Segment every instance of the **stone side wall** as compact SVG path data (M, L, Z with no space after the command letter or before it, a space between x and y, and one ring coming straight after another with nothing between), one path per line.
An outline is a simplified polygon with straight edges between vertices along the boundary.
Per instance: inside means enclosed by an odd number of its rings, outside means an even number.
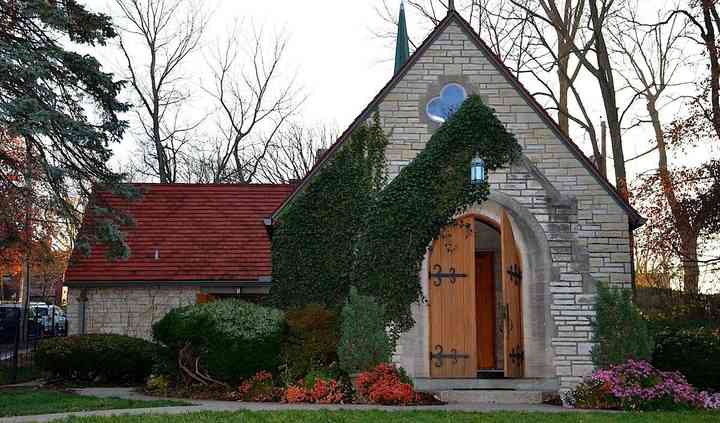
M628 219L625 212L555 134L504 76L482 53L458 24L451 23L385 98L378 108L383 126L392 135L386 154L392 178L421 151L437 127L425 117L425 106L428 100L439 95L441 87L448 82L459 82L471 93L480 95L484 102L494 108L498 117L516 136L523 148L524 155L536 169L534 173L520 163L490 174L491 191L507 195L523 206L542 227L549 246L552 263L552 276L543 289L549 289L551 321L546 323L545 332L552 350L554 373L563 388L572 387L592 370L590 355L591 329L590 320L593 315L594 287L600 281L623 287L631 287L631 269ZM400 341L397 357L416 376L427 376L428 346L421 339L427 339L427 306L418 305L414 308L418 325ZM552 198L553 192L563 198Z
M185 287L126 287L122 288L90 288L86 290L87 299L86 310L86 333L111 333L151 339L152 335L152 325L173 308L195 303L197 288ZM81 305L78 299L82 290L78 288L70 288L68 295L68 309L69 334L80 334L80 309Z

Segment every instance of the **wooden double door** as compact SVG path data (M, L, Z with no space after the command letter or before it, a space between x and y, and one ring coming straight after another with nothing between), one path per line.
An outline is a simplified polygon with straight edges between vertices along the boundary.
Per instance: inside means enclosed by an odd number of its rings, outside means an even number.
M500 278L502 282L502 302L498 308L495 289L495 257L493 253L475 252L475 216L467 216L446 227L432 245L429 258L430 364L430 376L436 378L476 378L479 370L495 368L497 317L498 309L502 320L500 326L503 336L504 376L514 378L523 377L524 352L522 338L522 321L521 298L522 268L509 217L503 211L499 228L500 236Z

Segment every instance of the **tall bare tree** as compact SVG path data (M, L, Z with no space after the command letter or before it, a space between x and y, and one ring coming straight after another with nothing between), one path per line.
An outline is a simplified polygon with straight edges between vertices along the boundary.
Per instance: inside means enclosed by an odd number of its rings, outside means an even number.
M718 140L720 140L720 21L720 5L717 0L687 0L685 7L679 7L669 13L666 19L659 24L667 24L672 23L677 15L683 16L690 25L692 31L688 37L704 48L708 63L707 85L706 89L710 98L709 107L705 107L704 102L700 101L695 105L703 108L703 114L712 124Z
M683 51L682 44L687 34L687 24L677 15L666 25L642 24L638 16L636 4L625 9L622 16L617 21L617 30L610 33L610 48L625 66L625 71L618 73L634 97L642 99L646 106L647 116L638 116L637 121L649 121L652 126L654 137L654 145L651 151L657 150L658 156L657 178L660 183L660 189L669 208L675 232L680 238L678 255L682 262L684 289L697 293L699 282L698 247L698 233L693 217L693 211L686 208L689 204L680 200L678 193L679 186L674 180L668 157L668 135L665 129L671 123L662 119L660 109L675 101L678 97L671 95L671 90L686 85L692 85L694 81L682 78L681 72L689 63L689 52Z
M207 23L207 16L198 5L186 0L114 0L121 12L120 27L120 47L125 57L130 82L140 104L135 110L144 135L141 142L143 163L142 168L148 176L154 176L164 183L174 183L177 178L179 160L183 149L188 144L193 131L202 120L189 121L183 117L183 107L191 95L184 83L185 74L183 65L187 58L197 50Z
M296 85L294 75L283 72L284 58L287 46L287 39L281 35L266 37L261 30L254 30L251 35L241 33L237 26L225 42L220 43L217 53L212 60L212 87L205 90L212 96L217 107L216 122L219 135L213 142L210 154L205 157L208 164L205 168L210 171L212 182L234 182L247 183L257 180L261 166L279 133L304 100Z
M548 108L557 110L559 127L569 136L571 121L584 131L591 145L596 165L603 175L607 175L605 144L605 122L598 122L586 105L587 97L582 94L578 84L585 67L584 61L572 58L576 54L584 55L591 51L596 38L590 30L587 0L510 0L514 7L524 12L532 30L529 35L534 41L535 49L528 52L536 65L526 73L532 75L534 82L545 87L545 91L538 94L549 99L552 103ZM554 70L557 75L557 90L547 83L545 75ZM599 135L597 128L598 124L602 125Z
M586 0L577 4L586 9L587 17L584 26L588 33L586 37L578 38L577 30L580 26L583 10L568 11L567 7L560 9L563 4L567 5L568 0L562 2L554 0L532 0L539 3L541 12L535 12L534 16L539 19L548 21L553 27L558 38L558 45L562 47L564 54L571 52L573 56L595 79L602 98L612 148L616 185L620 192L625 198L629 198L622 132L622 123L623 115L620 111L615 81L615 74L606 38L606 34L611 26L611 20L615 13L624 6L621 1L611 0ZM530 11L526 4L518 0L509 0L518 7ZM593 141L593 147L597 155L597 143ZM561 82L568 75L563 75L560 78Z
M295 123L290 125L281 132L269 150L259 169L259 178L264 181L274 183L286 183L303 179L309 173L321 156L335 140L337 132L326 126L306 127Z

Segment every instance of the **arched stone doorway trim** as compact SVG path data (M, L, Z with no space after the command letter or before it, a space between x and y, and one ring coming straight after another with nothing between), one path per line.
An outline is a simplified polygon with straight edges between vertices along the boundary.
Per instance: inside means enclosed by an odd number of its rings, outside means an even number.
M552 337L556 331L550 308L552 301L550 286L553 272L551 250L543 228L533 214L523 205L509 196L501 192L493 191L485 203L470 207L461 216L473 215L479 220L497 227L500 223L500 215L503 209L509 214L521 256L523 271L523 286L522 293L525 359L525 377L538 378L556 377L553 357Z

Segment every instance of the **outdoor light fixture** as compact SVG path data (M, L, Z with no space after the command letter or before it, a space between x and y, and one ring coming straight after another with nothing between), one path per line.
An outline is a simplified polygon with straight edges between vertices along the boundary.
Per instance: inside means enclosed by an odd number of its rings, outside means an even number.
M476 153L475 157L471 160L471 182L474 184L483 184L486 180L486 165L484 160Z

